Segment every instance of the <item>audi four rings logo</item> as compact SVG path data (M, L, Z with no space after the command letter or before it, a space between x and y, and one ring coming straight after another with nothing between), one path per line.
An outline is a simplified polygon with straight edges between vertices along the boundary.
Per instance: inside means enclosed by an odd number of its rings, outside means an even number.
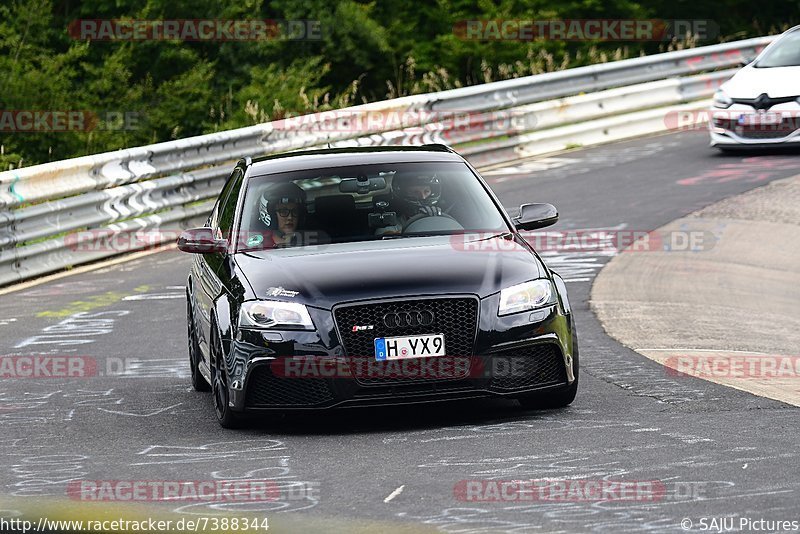
M428 310L410 310L412 311L396 312L386 314L383 319L385 325L389 328L394 328L420 326L428 326L434 323L434 313Z

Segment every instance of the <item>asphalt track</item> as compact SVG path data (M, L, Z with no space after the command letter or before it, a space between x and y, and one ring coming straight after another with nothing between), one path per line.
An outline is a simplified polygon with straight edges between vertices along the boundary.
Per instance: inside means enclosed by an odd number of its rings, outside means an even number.
M797 408L697 379L668 375L661 366L627 349L605 335L587 302L592 279L610 256L602 254L545 255L545 259L566 277L577 319L581 350L581 384L576 401L564 410L524 411L511 400L471 401L416 407L346 410L258 423L243 431L222 430L213 417L211 397L189 389L183 286L190 258L173 250L0 295L0 352L3 356L48 355L83 356L98 363L98 376L83 378L3 379L0 384L0 516L13 517L44 500L68 502L75 511L83 504L66 496L70 481L93 480L197 481L240 478L273 479L283 490L277 499L252 503L144 502L145 509L194 517L247 513L266 514L274 530L380 531L513 532L680 531L686 517L699 532L703 518L800 519L800 471ZM507 208L525 201L553 202L562 216L556 229L608 229L651 230L723 198L800 172L800 159L793 154L723 156L707 148L705 133L689 131L571 152L485 173ZM467 501L454 487L489 480L621 480L653 483L664 490L655 499L614 500L569 499L485 502ZM123 377L109 374L127 365ZM111 501L104 510L124 506Z

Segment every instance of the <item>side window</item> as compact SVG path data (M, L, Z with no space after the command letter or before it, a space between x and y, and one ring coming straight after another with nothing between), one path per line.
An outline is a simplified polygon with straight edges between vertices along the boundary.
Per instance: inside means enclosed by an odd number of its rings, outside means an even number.
M228 178L224 184L210 215L208 221L208 226L213 229L217 229L219 221L219 216L223 205L235 182L239 172L239 168L237 167Z
M219 236L225 239L230 239L232 229L235 217L238 198L243 179L243 174L241 168L237 168L229 183L230 187L225 197L221 197L218 219L216 228Z

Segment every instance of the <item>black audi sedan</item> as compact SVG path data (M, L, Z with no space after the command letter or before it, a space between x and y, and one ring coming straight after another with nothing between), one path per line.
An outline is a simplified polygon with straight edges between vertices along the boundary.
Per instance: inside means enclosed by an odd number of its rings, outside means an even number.
M216 415L222 427L239 426L244 415L276 410L284 412L341 407L415 403L494 396L518 399L526 407L558 407L570 404L577 393L579 358L575 326L563 279L547 267L520 232L555 224L559 215L551 204L521 204L518 216L511 218L476 170L453 150L441 144L410 147L352 148L305 151L238 161L204 227L184 231L177 244L182 251L196 254L187 280L188 341L193 388L212 392Z

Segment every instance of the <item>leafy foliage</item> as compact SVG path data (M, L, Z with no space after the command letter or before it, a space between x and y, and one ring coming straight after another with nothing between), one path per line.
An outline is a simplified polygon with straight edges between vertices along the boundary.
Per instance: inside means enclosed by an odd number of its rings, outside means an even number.
M0 132L0 169L26 165L184 137L259 123L272 119L404 95L441 90L658 52L684 44L656 42L516 41L466 40L453 29L460 21L500 19L712 19L720 25L720 41L778 32L796 22L800 0L753 3L746 0L650 0L646 2L628 0L433 0L429 2L403 2L392 0L249 0L86 0L81 2L49 0L11 0L0 6L0 110L42 110L83 111L95 118L86 131L44 132ZM205 41L156 40L78 41L67 30L79 19L201 19L264 19L320 21L321 38L305 40Z

